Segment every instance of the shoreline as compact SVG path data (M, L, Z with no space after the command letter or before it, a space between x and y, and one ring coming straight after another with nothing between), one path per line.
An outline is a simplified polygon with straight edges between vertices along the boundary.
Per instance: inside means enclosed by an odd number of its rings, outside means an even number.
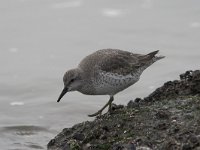
M200 73L200 69L195 71L187 71L180 75L180 80L170 81L167 82L162 86L158 88L147 97L143 98L137 98L133 101L129 101L127 106L112 104L113 113L111 114L107 113L98 117L93 121L88 121L77 124L70 128L66 128L47 144L48 150L83 150L91 149L98 150L107 150L111 149L116 150L121 150L125 149L130 150L141 149L149 150L182 149L186 150L193 149L200 149Z

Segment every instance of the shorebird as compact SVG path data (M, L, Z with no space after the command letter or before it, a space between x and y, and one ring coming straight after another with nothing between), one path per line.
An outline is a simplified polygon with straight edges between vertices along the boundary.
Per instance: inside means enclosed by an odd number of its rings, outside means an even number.
M126 51L115 49L103 49L95 52L87 56L79 63L78 67L67 71L64 75L63 80L64 84L64 88L61 93L57 101L58 103L66 93L70 91L78 91L84 94L89 95L109 95L110 97L109 101L98 111L93 114L87 116L91 117L101 115L102 111L109 105L108 111L111 111L111 106L114 99L114 95L127 88L135 83L139 80L140 76L145 69L158 60L164 58L164 56L155 56L159 51L157 50L145 55L141 54L136 54Z

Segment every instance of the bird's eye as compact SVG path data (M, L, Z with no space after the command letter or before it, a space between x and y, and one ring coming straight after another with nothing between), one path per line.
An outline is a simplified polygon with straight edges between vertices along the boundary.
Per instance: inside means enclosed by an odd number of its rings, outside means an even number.
M74 79L71 79L70 83L74 82Z

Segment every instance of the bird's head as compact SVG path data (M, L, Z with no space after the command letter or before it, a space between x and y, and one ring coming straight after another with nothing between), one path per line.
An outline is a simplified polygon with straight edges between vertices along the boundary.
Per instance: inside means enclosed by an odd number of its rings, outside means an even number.
M61 93L57 101L58 103L64 95L68 92L71 91L75 91L79 89L81 87L82 83L81 77L81 73L79 69L72 69L68 71L64 74L63 80L64 84L64 88Z

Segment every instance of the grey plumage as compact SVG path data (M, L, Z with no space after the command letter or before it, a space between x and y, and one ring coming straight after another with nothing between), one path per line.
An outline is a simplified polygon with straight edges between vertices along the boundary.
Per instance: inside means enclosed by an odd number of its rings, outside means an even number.
M158 60L164 58L164 56L155 56L158 52L157 50L146 55L138 54L116 49L102 49L104 50L99 50L84 58L80 63L77 68L67 71L64 76L63 79L65 87L58 100L58 103L67 91L78 91L84 94L91 95L110 95L111 99L105 106L109 105L109 107L114 99L113 96L119 92L125 89L133 84L138 81L141 74L145 69ZM99 112L90 116L94 116L102 112L104 110L100 110Z

